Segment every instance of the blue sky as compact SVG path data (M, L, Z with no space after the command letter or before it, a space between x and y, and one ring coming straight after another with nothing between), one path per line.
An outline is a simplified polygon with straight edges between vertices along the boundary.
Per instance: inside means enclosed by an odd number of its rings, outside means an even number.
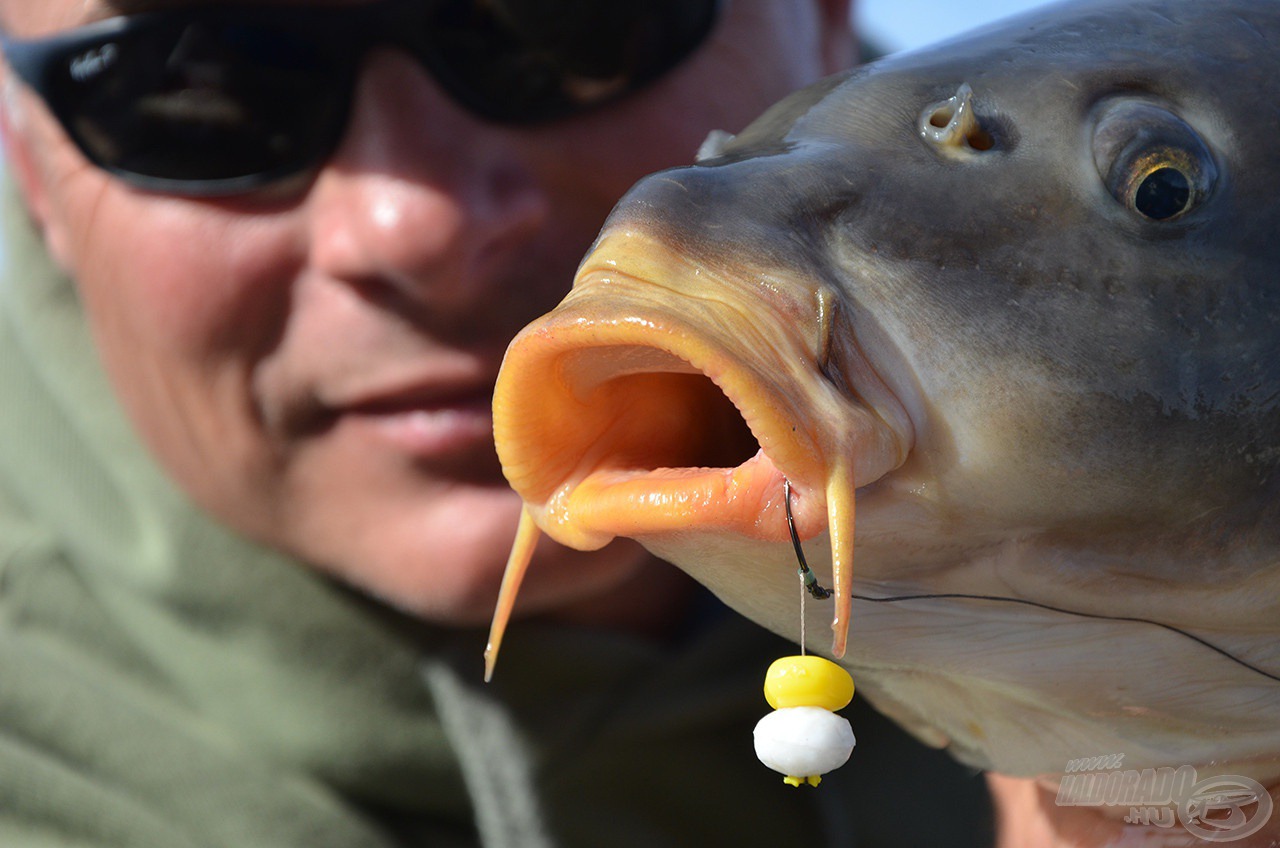
M1012 14L1045 4L1046 0L853 0L857 5L857 17L865 37L891 51L919 47Z

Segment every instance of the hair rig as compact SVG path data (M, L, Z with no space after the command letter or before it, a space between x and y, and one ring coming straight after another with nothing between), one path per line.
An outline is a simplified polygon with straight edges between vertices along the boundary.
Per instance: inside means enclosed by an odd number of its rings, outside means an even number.
M770 666L765 675L764 695L773 711L759 721L753 731L756 755L768 767L784 775L784 782L795 787L805 784L816 787L821 781L821 776L843 765L849 758L856 741L848 720L834 712L850 704L854 691L852 677L840 666L824 658L805 653L805 595L821 600L831 598L831 592L820 585L805 559L791 510L791 489L789 481L784 479L784 500L788 528L799 564L800 591L801 655L778 658Z

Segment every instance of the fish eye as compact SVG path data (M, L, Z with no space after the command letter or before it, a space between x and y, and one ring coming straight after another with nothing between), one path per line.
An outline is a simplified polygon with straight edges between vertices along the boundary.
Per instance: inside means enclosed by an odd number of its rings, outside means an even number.
M1118 176L1124 182L1118 187L1117 197L1126 207L1151 220L1162 221L1177 217L1189 210L1198 199L1194 182L1196 169L1193 163L1187 162L1182 150L1159 150L1128 166Z
M1146 220L1158 222L1171 221L1189 213L1207 198L1216 180L1216 167L1207 146L1187 123L1167 109L1146 101L1120 101L1106 105L1101 111L1094 129L1093 150L1097 170L1110 194L1129 211Z

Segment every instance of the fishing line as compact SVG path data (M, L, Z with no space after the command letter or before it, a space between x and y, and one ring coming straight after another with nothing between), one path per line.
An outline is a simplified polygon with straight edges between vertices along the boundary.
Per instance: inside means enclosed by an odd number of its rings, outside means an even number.
M979 594L951 593L927 593L895 596L875 597L851 593L852 599L874 603L891 603L916 600L945 599L966 599L1020 604L1049 611L1099 620L1140 623L1156 626L1189 639L1233 662L1274 682L1280 682L1280 676L1260 668L1195 634L1164 622L1138 617L1108 615L1083 612L1036 601L1010 597Z
M877 597L851 593L851 599L872 603L894 603L919 600L952 599L986 601L1019 604L1048 611L1090 619L1147 624L1161 628L1191 640L1248 670L1274 682L1280 683L1280 676L1260 668L1199 636L1176 626L1147 618L1089 613L1057 606L1042 602L1012 597L981 594L955 593L924 593ZM789 481L784 478L784 491L787 523L792 542L800 565L799 572L804 586L812 597L819 599L829 598L832 592L817 583L816 577L806 562L791 512L791 490Z
M806 642L806 598L807 594L803 576L801 574L800 581L800 592L799 596L800 604L800 650L801 656L807 655Z

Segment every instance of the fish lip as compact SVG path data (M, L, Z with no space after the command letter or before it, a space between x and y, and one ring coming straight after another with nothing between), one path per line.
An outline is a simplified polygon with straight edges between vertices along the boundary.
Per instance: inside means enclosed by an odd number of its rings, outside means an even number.
M550 320L531 325L514 340L508 352L508 363L519 356L526 366L540 362L564 381L567 358L632 345L664 354L687 365L690 371L705 375L736 408L760 446L757 454L735 468L707 469L707 474L754 468L756 489L764 477L775 478L779 495L783 475L794 482L798 531L806 538L821 533L824 514L807 506L806 492L821 491L820 470L811 459L816 449L801 438L787 439L788 425L772 416L754 414L758 408L783 408L779 398L769 405L770 393L738 368L728 365L717 346L698 347L692 340L702 338L688 323L670 315L660 322L651 319L635 320L624 307L610 315L590 319L572 302L553 313ZM495 391L495 436L504 471L515 489L544 516L555 502L563 503L589 475L601 473L597 468L585 471L576 463L567 473L546 478L537 473L521 472L527 461L516 452L527 443L512 431L518 428L518 416L507 412L506 397L522 395L524 390L515 386L513 372L504 366ZM613 469L602 473L615 476L620 483L632 485L663 476L657 468L648 471ZM540 521L550 535L574 546L582 540L574 537ZM613 284L630 282L642 287L647 281L610 270ZM785 526L775 522L773 539L785 539ZM573 393L575 386L566 382L566 393ZM589 280L593 273L589 271L578 279Z
M653 512L646 517L643 504L631 511L633 520L595 533L550 519L555 512L564 513L576 490L599 469L584 469L585 455L559 462L555 470L537 462L530 409L517 406L519 397L549 397L537 385L554 385L562 403L579 389L569 359L612 348L635 347L670 357L671 370L687 369L707 377L735 407L760 446L760 453L735 467L711 469L697 481L706 492L719 487L720 501L699 514L698 527L733 531L760 540L783 542L790 538L783 503L783 479L792 481L792 505L796 529L802 540L814 537L826 530L825 464L833 447L821 432L827 424L814 412L874 414L846 395L826 377L816 352L782 321L767 322L776 346L768 374L733 351L733 341L716 336L723 328L690 315L708 306L689 293L655 281L656 274L641 274L595 258L606 251L596 250L583 262L573 291L557 309L520 333L510 346L494 395L495 436L504 472L546 533L572 547L599 547L618 534L636 538L679 529ZM905 453L898 433L891 432L887 440L898 445L889 458L863 474L860 484L870 483L901 463ZM651 469L617 474L619 482L670 480L670 476ZM593 292L607 292L609 306L602 311ZM620 369L599 379L598 386L625 372ZM672 251L666 251L669 260L691 265ZM796 396L808 401L801 410L792 406ZM724 477L723 486L705 475ZM716 302L711 314L725 307ZM883 431L894 429L879 421Z

